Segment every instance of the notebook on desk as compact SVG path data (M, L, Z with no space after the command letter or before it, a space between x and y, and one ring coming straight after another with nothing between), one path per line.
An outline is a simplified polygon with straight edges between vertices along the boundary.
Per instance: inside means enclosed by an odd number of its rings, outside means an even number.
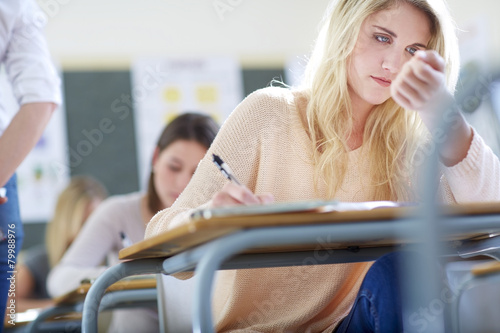
M316 200L314 201L305 201L295 202L277 203L261 205L235 206L219 208L205 208L194 211L191 215L191 220L196 220L203 219L207 220L212 218L234 216L248 216L263 215L282 214L305 213L319 213L352 211L369 210L379 208L397 207L403 205L398 203L390 201L349 202Z

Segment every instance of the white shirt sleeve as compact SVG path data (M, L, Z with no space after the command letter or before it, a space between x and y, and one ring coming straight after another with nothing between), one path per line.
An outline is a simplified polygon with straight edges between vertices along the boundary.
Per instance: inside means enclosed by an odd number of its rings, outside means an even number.
M19 105L35 102L52 102L57 104L61 104L61 97L60 78L52 62L46 42L43 33L43 29L47 19L34 0L29 0L24 2L22 8L18 13L13 25L9 41L5 53L4 61L7 74L12 86L15 97Z
M112 250L116 242L114 239L114 224L118 223L114 206L105 201L94 211L60 261L50 272L47 279L47 291L51 297L58 297L77 288L83 279L95 279L106 269L105 262L106 257Z
M124 232L134 243L143 239L145 227L140 214L140 204L141 194L133 192L133 194L110 197L100 204L85 223L78 235L59 262L51 271L47 279L47 291L51 297L57 297L77 288L83 279L95 279L111 265L118 263L118 253L123 247L120 232Z

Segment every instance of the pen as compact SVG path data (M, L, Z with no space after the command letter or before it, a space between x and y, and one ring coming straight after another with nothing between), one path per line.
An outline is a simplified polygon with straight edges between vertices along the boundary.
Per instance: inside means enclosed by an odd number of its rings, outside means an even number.
M228 165L217 155L213 154L213 161L223 174L228 179L236 184L241 186L242 185L237 179L232 172L232 171Z
M133 245L132 241L130 240L126 234L122 231L120 233L120 239L121 237L123 247L126 248L132 245Z

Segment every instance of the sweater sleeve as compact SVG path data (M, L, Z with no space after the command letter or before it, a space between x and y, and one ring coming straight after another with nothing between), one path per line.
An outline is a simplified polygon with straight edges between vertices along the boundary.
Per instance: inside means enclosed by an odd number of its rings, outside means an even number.
M116 242L119 241L119 229L120 223L123 218L120 213L119 207L113 197L100 204L97 208L91 215L76 238L68 249L59 263L53 268L49 274L47 282L47 288L48 292L51 297L57 297L77 288L83 279L92 279L98 277L106 268L104 264L107 254L116 246Z
M478 133L474 129L472 143L467 155L462 161L455 165L450 167L443 167L443 173L453 196L457 203L463 203L487 201L500 201L500 165L498 157L494 154L490 147L488 147Z
M284 98L282 92L283 88L266 88L253 93L240 103L223 125L207 153L200 163L189 184L172 206L156 214L147 226L145 238L148 238L175 227L189 222L190 213L196 208L209 205L213 195L222 189L227 180L212 162L212 153L217 154L230 166L237 178L251 190L255 192L256 183L260 162L260 151L265 144L267 135L273 130L271 126L277 126L273 113L279 112L277 107Z

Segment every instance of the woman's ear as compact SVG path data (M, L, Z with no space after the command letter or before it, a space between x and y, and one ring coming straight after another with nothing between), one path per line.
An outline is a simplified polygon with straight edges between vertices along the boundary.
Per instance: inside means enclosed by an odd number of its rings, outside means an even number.
M160 151L159 147L156 147L153 154L152 161L152 169L153 169L156 163L157 162L159 157Z

